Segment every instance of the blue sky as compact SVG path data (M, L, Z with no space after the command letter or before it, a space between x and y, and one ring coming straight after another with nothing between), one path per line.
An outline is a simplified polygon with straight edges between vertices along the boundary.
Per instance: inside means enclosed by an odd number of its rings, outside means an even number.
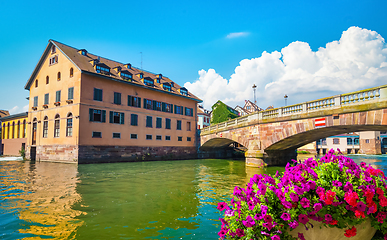
M232 106L243 105L243 98L252 100L251 84L257 82L258 105L265 108L270 105L277 107L283 104L283 93L289 92L288 105L338 93L365 87L369 84L379 84L384 75L385 43L376 36L387 37L387 22L385 16L387 1L349 1L345 0L327 1L224 1L126 1L120 2L98 1L16 1L0 1L0 63L3 69L0 73L0 109L10 110L14 113L21 112L27 104L28 93L24 87L50 38L77 48L85 48L90 52L108 58L140 67L142 51L143 68L149 71L163 74L181 85L192 86L190 90L203 99L206 107L211 106L217 97ZM320 56L318 52L321 47L328 50L327 44L341 39L348 29L347 38L358 41L359 32L363 29L363 42L373 37L383 42L377 47L382 56L378 63L369 63L381 70L377 81L369 81L361 74L352 76L357 79L355 85L349 81L345 81L335 89L313 84L314 92L303 88L295 88L291 91L285 82L280 90L285 77L288 82L289 75L276 77L275 69L265 68L264 51L273 56L276 51L283 54L275 57L280 60L292 59L291 53L284 55L285 48L295 56L301 55L297 50L301 45L292 44L298 41L309 45L312 54ZM230 97L233 93L229 91L227 96L206 93L219 85L209 85L211 89L199 88L206 81L215 81L221 79L228 89L237 81L246 91L238 90L239 97ZM265 80L259 80L260 76L245 70L245 77L236 72L238 68L243 71L245 64L260 65L260 72L270 69L270 74L265 74ZM291 86L304 83L293 74ZM360 27L352 31L348 31L352 26ZM366 60L359 59L359 67ZM275 91L270 89L275 85L279 85ZM371 51L368 47L360 50ZM297 61L293 59L283 64ZM255 58L256 63L251 62Z

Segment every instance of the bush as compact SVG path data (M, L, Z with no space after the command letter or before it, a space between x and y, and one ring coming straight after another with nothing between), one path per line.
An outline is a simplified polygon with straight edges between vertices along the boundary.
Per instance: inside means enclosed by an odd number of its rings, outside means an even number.
M23 159L24 160L25 160L26 152L25 154L25 149L23 146L20 151L19 149L19 153Z
M224 217L221 221L222 225L219 235L222 239L268 239L272 240L289 239L297 239L289 235L288 231L295 228L303 223L307 229L313 227L309 221L310 219L320 222L325 226L345 229L345 236L349 237L356 235L355 225L362 223L370 218L372 227L378 230L376 235L387 237L387 221L383 221L387 218L387 198L386 177L382 171L362 162L359 167L353 160L342 155L336 156L333 150L331 150L319 160L307 159L302 162L297 162L293 165L288 164L282 174L277 173L274 177L267 175L255 175L250 181L245 189L236 186L231 201L231 206L224 202L219 202L217 208L221 211L225 210ZM299 238L304 239L303 235L299 232Z

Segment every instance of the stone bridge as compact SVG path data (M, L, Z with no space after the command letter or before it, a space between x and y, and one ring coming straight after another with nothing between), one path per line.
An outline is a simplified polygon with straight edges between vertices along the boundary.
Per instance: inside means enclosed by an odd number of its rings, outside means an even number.
M236 142L242 145L248 149L246 153L246 164L252 166L258 166L265 161L269 165L286 165L287 162L297 157L296 149L311 142L327 137L345 133L361 131L387 131L387 85L378 87L297 104L269 110L257 112L251 114L214 125L202 129L200 137L201 144L200 151L209 151L228 147L231 143Z

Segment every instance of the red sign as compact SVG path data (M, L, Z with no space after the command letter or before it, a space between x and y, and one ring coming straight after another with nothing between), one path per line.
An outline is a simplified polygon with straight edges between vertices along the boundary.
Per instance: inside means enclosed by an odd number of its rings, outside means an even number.
M324 127L326 126L326 122L325 118L320 118L313 120L315 121L315 125L316 129L318 127Z

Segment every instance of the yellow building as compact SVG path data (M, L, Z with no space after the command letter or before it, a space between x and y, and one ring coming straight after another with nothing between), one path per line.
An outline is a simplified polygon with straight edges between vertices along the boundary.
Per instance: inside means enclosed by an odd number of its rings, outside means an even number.
M161 74L154 74L134 67L92 54L83 49L77 49L55 41L50 40L46 48L25 87L30 92L30 96L27 133L27 158L47 161L76 162L80 163L99 162L189 158L196 157L196 106L201 100L180 86Z
M0 118L1 128L2 129L1 134L1 147L0 152L3 155L13 156L20 155L19 151L22 149L25 149L26 141L27 141L26 137L27 117L27 112L11 115Z

